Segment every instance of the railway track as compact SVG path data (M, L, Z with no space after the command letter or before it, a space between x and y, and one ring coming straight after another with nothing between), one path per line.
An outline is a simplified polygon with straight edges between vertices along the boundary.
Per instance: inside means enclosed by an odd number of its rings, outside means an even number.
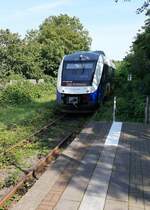
M21 177L15 186L11 188L11 189L8 193L4 194L0 200L0 207L3 207L3 209L7 209L7 204L5 207L6 202L12 198L19 190L20 189L29 184L26 183L34 183L36 179L40 178L39 177L44 171L48 164L50 164L52 160L58 156L63 148L71 142L76 135L77 133L76 127L73 131L70 132L65 135L65 137L61 138L60 139L55 147L43 158L38 161L37 164L25 171L24 170L25 175ZM25 144L31 144L35 142L31 140L34 136L35 136L45 132L52 127L52 126L57 125L58 122L63 121L63 124L65 120L66 121L70 122L72 120L74 120L75 123L76 124L80 119L80 118L75 120L73 118L74 117L69 118L65 115L62 116L49 123L37 131L26 139L25 139L9 148L4 151L4 155L7 155L7 153L14 151L18 148ZM78 130L82 129L81 128L81 125L80 124ZM84 120L85 122L85 117Z
M45 125L41 128L32 134L28 137L24 139L12 146L11 146L5 150L3 152L4 155L9 152L17 148L18 147L19 147L26 143L33 143L33 141L31 141L32 138L40 133L46 129L49 128L59 121L65 117L65 115L62 116L58 118L53 121L50 122L46 125Z
M7 201L12 198L15 193L22 187L25 186L23 185L29 181L31 182L31 180L33 181L37 179L38 175L41 174L49 163L60 154L60 150L65 147L63 146L66 145L70 140L74 133L70 133L70 134L60 141L60 143L47 155L44 159L39 161L35 167L22 178L19 181L7 194L3 196L3 197L0 201L0 207L4 207L5 210L5 205L6 201Z

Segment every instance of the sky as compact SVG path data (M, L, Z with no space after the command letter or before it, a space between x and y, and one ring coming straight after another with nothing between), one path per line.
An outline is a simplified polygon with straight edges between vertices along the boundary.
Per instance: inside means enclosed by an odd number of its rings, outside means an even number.
M28 0L24 1L16 0L0 0L0 28L4 29L9 28L13 32L17 32L23 37L25 36L26 32L32 29L38 29L38 27L44 20L46 18L52 15L67 14L70 16L75 16L79 18L81 22L88 31L92 39L92 43L91 50L103 50L110 59L120 60L123 59L129 50L131 45L135 38L138 31L144 23L145 18L145 14L136 15L136 8L141 6L144 0L133 0L125 2L121 0L117 3L113 0Z

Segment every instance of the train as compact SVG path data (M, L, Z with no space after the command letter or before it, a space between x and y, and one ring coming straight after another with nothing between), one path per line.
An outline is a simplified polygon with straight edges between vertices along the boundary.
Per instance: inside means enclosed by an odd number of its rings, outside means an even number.
M111 60L107 58L103 51L81 51L70 54L64 56L61 62L58 70L57 85L57 95L56 99L57 101L57 105L60 106L63 112L71 112L71 113L75 111L80 112L91 112L95 110L103 101L105 97L109 95L112 89L114 76L115 66Z

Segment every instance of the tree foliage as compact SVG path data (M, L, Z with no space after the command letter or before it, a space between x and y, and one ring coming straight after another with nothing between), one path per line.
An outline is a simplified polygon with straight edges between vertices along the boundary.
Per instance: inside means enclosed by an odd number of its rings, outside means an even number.
M12 71L19 71L19 63L20 55L22 50L21 43L22 43L20 38L18 34L12 33L7 29L8 30L0 30L0 76L6 75L6 76Z
M62 58L64 54L67 54L75 51L82 50L88 50L91 43L91 39L78 18L74 17L70 17L67 15L60 15L58 16L52 16L46 19L40 27L39 29L39 33L37 39L38 43L42 46L40 54L42 62L42 68L44 69L44 73L49 74L56 74L56 71L60 62L60 58Z
M128 62L128 70L133 74L134 78L134 79L139 81L140 88L143 94L150 94L150 52L150 44L149 46L150 40L150 10L146 13L147 19L145 22L145 26L141 29L144 30L140 33L138 33L136 38L134 42L133 43L130 54L125 58L125 61Z
M143 3L140 8L137 8L137 14L144 12L150 5L150 0L144 0ZM119 0L115 0L116 4ZM126 1L132 1L130 0L123 0Z
M32 30L26 34L25 38L21 39L19 35L15 33L11 33L8 29L6 30L0 30L0 78L6 77L13 72L17 74L21 74L27 78L33 78L37 79L42 77L43 74L47 74L52 76L56 75L58 67L60 61L64 55L75 51L84 50L89 50L91 43L91 39L87 30L83 26L78 18L62 14L58 16L51 16L48 18L40 25L38 30Z
M117 119L121 120L122 121L138 121L140 122L144 120L144 112L146 95L150 95L150 44L149 46L150 40L150 11L148 11L146 15L147 19L146 18L145 24L141 31L137 34L130 50L130 51L123 61L117 62L116 63L116 68L117 68L115 80L115 94L117 97ZM128 81L128 75L131 74L132 76L132 81Z

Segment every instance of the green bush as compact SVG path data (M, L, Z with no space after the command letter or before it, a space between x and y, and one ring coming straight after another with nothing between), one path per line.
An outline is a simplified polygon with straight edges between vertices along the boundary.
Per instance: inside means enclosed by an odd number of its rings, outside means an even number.
M57 83L57 79L58 78L54 77L47 75L43 75L42 77L46 83L50 84L54 86L56 86Z
M10 71L9 77L8 75L5 79L8 83L10 80L14 80L21 81L25 80L25 77L21 74L16 74L16 73L12 71L11 73Z
M123 97L125 96L119 97L117 99L117 119L125 121L129 121L142 122L144 119L144 113L145 101L143 96L136 94L132 94L131 97Z
M12 85L8 85L2 92L1 90L0 97L0 104L9 104L13 105L29 103L35 99L39 98L44 95L49 91L50 92L54 86L49 83L39 84L35 85L26 81L22 81Z

